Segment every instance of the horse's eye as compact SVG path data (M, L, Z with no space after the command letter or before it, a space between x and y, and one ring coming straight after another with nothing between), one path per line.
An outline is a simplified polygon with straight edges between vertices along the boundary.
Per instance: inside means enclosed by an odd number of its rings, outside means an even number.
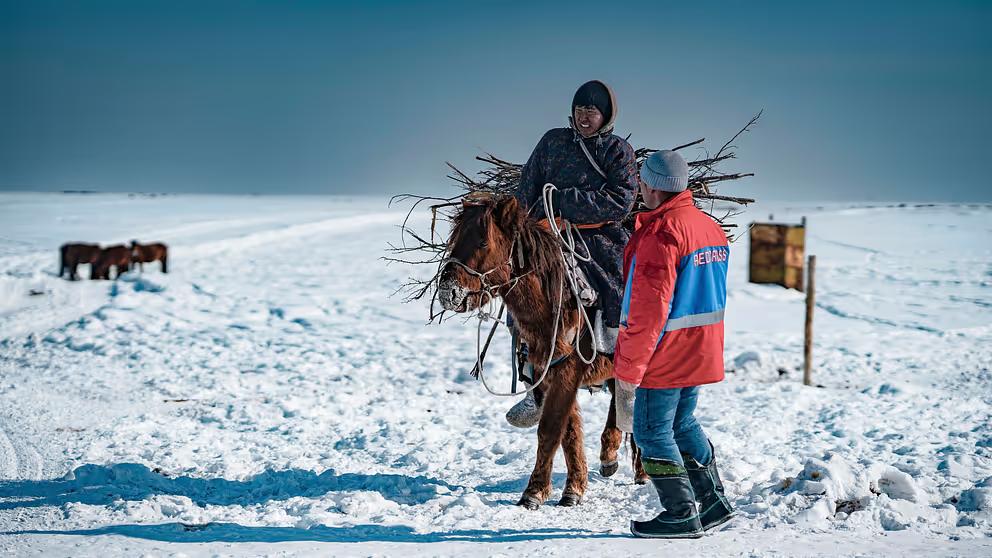
M484 238L482 240L480 244L480 248L487 248L488 246L488 240Z

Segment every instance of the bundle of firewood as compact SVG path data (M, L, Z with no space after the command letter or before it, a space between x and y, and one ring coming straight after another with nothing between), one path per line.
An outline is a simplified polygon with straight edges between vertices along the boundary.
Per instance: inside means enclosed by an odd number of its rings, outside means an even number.
M488 153L475 158L486 165L472 178L448 162L453 172L448 177L457 183L461 191L451 197L439 197L405 194L394 196L390 203L414 200L401 226L401 245L391 245L386 261L413 264L440 264L445 256L447 247L444 241L437 237L435 229L437 222L447 220L445 209L460 204L460 198L469 193L483 192L495 195L511 195L518 186L523 165L506 161ZM738 226L728 220L741 213L739 208L755 201L749 198L723 195L717 192L716 184L752 176L754 173L727 173L720 169L721 164L736 157L735 141L755 124L761 115L761 111L714 153L704 151L704 155L688 162L690 169L689 185L698 207L715 220L727 233L728 239L733 240L735 236L730 231ZM409 218L420 204L429 202L432 214L430 234L419 234L408 226ZM415 279L400 288L408 291L409 299L419 299L431 290L432 280ZM643 162L657 149L641 148L635 151L638 172ZM676 151L703 144L704 138L672 148ZM625 222L644 209L638 193L638 200ZM431 320L436 316L432 308Z
M722 195L717 192L715 185L719 183L753 176L753 173L726 173L719 169L720 164L736 157L736 148L732 143L755 124L761 115L760 111L728 141L712 154L707 152L701 157L688 162L690 169L689 186L698 205L727 230L737 226L727 220L738 213L735 207L755 202L750 198ZM451 164L447 163L454 173L447 176L453 180L466 192L489 192L495 194L512 194L519 184L522 165L503 160L489 153L475 158L487 165L473 179ZM649 148L641 148L634 151L638 170L646 159L657 150ZM702 144L706 138L701 139L672 148L676 151ZM722 202L723 215L716 215L716 202ZM639 201L632 215L643 209Z

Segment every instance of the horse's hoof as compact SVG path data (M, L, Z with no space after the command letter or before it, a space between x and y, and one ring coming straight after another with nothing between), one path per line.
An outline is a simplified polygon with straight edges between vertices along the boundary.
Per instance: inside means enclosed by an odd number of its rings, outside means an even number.
M579 505L581 502L582 496L571 492L565 492L562 496L558 503L558 506L565 507L571 507Z
M610 463L601 463L600 472L602 477L610 477L618 471L619 465L617 461L614 461Z
M540 507L542 503L536 497L529 495L524 494L518 502L517 505L529 510L536 510Z
M642 485L644 485L648 483L650 479L648 476L644 475L645 476L637 476L635 479L635 484Z

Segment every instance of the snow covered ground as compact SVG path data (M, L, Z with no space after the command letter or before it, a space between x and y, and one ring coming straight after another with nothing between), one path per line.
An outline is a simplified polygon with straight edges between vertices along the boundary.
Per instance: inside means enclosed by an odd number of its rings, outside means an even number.
M593 469L585 500L578 508L528 511L512 506L527 480L536 446L535 432L512 429L502 418L513 400L493 398L465 374L474 359L475 325L455 318L440 326L425 326L426 308L389 297L412 270L380 261L402 215L381 199L45 194L0 194L0 554L53 556L168 555L510 555L992 555L992 206L761 206L740 219L809 220L808 252L818 255L815 388L801 384L803 294L746 282L747 239L733 245L727 329L727 381L704 389L697 415L714 441L738 519L698 541L656 542L628 538L627 522L659 511L651 488L633 485L628 462L615 477L603 480ZM57 245L66 241L125 242L133 238L170 244L170 274L161 274L155 265L112 282L70 282L57 278ZM594 470L609 396L582 392L587 450ZM491 376L508 385L507 339L499 337L489 362ZM560 493L565 467L559 455L555 482Z

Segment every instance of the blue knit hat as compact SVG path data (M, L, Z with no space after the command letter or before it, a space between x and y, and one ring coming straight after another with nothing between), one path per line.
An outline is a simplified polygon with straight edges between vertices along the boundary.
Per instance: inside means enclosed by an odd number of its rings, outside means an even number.
M640 172L640 177L650 188L661 191L677 193L685 190L688 185L688 166L683 157L674 151L666 150L660 150L652 154L642 165Z

